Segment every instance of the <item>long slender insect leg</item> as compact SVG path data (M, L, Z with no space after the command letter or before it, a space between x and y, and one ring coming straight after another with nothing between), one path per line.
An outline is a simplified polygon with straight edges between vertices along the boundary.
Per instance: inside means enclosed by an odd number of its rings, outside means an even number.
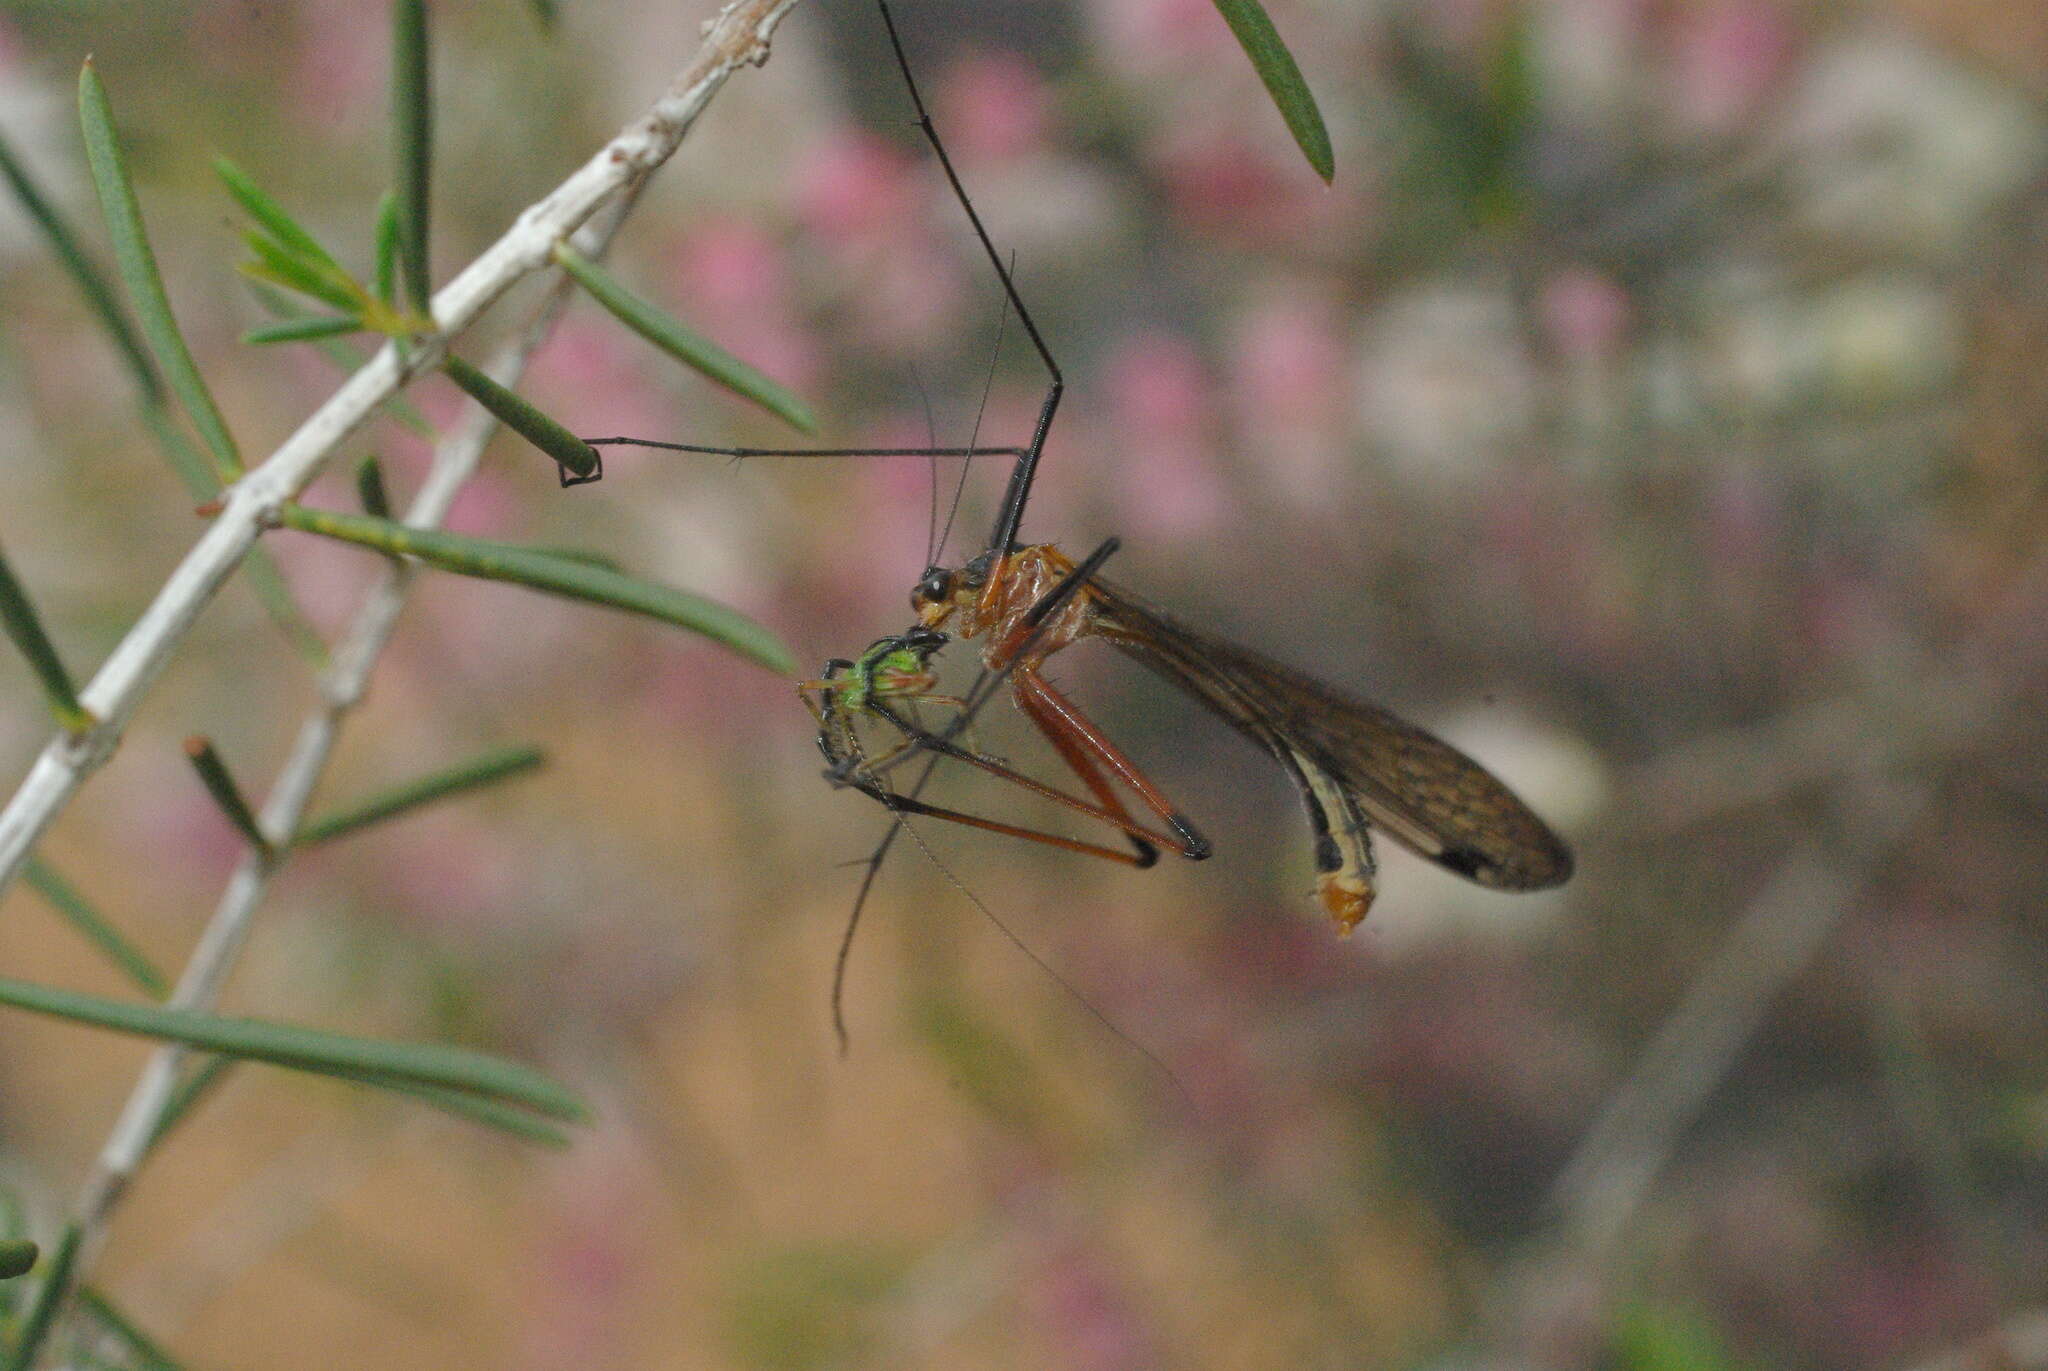
M1122 807L1101 771L1106 769L1120 779L1178 836L1168 843L1188 859L1203 860L1213 853L1212 845L1080 709L1044 680L1033 664L1017 666L1012 677L1016 701L1091 790L1121 813Z
M962 761L1044 798L1121 829L1131 842L1141 867L1150 867L1157 859L1156 843L1184 851L1181 841L1153 830L1133 819L1114 792L1093 775L1078 765L1073 768L1096 795L1099 805L1061 790L1018 771L998 759L965 749L944 735L934 735L919 729L887 704L877 700L873 709L905 733L906 737L920 748Z
M1015 539L1047 435L1064 390L1064 378L979 215L968 196L924 104L886 0L877 0L893 51L917 115L917 121L1021 323L1049 374L1049 385L1029 443L1013 470L989 545L999 559L1008 552Z
M1084 746L1076 742L1061 716L1033 698L1020 674L1015 685L1015 698L1020 708L1054 748L1068 767L1096 797L1105 814L1134 837L1142 829L1130 815L1121 798L1103 775ZM1168 847L1189 855L1184 837L1162 838Z
M856 780L851 783L896 813L936 818L1003 835L1142 868L1151 866L1157 859L1157 852L1147 843L1140 852L1127 852L1052 833L935 805L890 791L876 783Z

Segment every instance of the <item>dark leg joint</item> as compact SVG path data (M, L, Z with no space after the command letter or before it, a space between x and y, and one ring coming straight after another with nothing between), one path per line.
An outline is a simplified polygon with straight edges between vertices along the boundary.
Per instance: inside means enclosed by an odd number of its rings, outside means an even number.
M588 474L578 476L564 463L558 462L558 471L561 488L566 488L597 482L604 478L601 453Z
M1181 854L1189 860L1204 860L1213 855L1213 846L1185 816L1177 814L1168 815L1168 822L1181 841Z

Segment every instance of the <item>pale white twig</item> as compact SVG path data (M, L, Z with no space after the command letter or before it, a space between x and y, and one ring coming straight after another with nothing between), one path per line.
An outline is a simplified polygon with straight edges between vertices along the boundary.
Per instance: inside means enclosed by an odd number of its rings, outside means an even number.
M348 713L363 696L371 670L394 628L417 568L399 561L386 570L343 635L321 683L322 703L308 716L258 815L262 831L281 850L298 826ZM189 1050L174 1044L161 1047L149 1061L102 1150L97 1169L84 1190L75 1214L88 1233L103 1223L154 1137ZM176 1007L207 1008L214 1003L273 874L274 862L251 849L236 868L168 1003ZM415 528L438 525L498 425L489 413L472 404L457 427L438 446L430 472L404 519ZM487 369L500 384L512 385L547 332L556 309L547 307L519 340ZM577 245L588 255L598 255L616 219Z
M389 345L353 375L261 464L225 492L222 510L79 696L100 724L79 737L54 736L0 816L0 892L4 890L48 826L89 775L111 756L126 722L212 595L234 570L281 505L296 496L350 437L411 378L440 360L441 339L461 332L514 283L548 266L553 248L607 200L666 160L718 87L740 65L765 61L769 36L795 0L734 0L708 25L705 46L646 115L630 125L544 199L525 210L503 236L434 296L433 313L441 337L419 341L403 358Z
M203 538L83 696L104 723L82 748L54 742L0 822L0 844L18 830L23 852L89 772L111 751L120 725L202 604L248 547L276 505L297 492L379 401L435 356L422 346L401 363L390 348L361 370L268 461L237 485L215 527ZM707 28L706 46L661 102L553 194L521 216L511 232L435 298L435 315L446 330L458 329L521 275L550 267L552 246L602 205L607 213L575 235L580 252L600 256L647 173L672 151L712 92L742 63L765 60L767 38L794 0L734 0ZM282 848L299 824L345 719L365 691L369 675L392 631L416 570L408 563L392 563L344 634L321 681L321 705L308 717L258 816L263 832ZM100 1234L159 1129L187 1051L173 1044L160 1049L147 1064L73 1209L80 1236L79 1272L85 1270ZM169 1002L180 1007L209 1008L214 1003L273 873L274 860L252 850L236 869ZM496 427L493 417L473 405L443 443L404 521L417 528L439 525ZM545 338L567 294L564 285L543 306L529 327L487 370L510 386ZM502 276L479 274L493 259L524 264ZM0 886L11 873L10 849L0 846Z

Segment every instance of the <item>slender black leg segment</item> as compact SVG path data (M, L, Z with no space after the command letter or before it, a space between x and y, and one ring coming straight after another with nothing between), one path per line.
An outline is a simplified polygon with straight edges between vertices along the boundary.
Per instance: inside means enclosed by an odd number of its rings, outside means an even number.
M1020 459L1028 452L1023 447L990 445L886 448L858 447L759 448L706 445L622 436L583 439L592 447L616 445L693 454L726 456L734 459L761 458L858 458L911 456L929 458L947 457L968 459L990 456L1005 456Z
M887 0L876 0L894 53L917 115L917 121L1021 323L1048 372L1050 383L1035 425L1032 439L1013 470L989 545L999 556L1007 553L1015 541L1046 438L1065 388L1062 374L961 181L927 111L905 53Z

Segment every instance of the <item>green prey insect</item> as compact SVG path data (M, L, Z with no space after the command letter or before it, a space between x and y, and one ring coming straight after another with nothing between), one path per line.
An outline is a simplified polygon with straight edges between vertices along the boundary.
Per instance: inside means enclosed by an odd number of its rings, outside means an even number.
M979 750L965 731L980 701L939 693L931 658L950 641L950 635L918 625L903 633L876 640L857 659L828 659L820 677L798 683L797 694L819 725L817 743L828 764L826 776L833 784L858 789L899 814L932 817L1144 868L1156 863L1159 850L1151 843L1133 834L1129 852L932 804L888 787L884 778L891 768L915 755L935 753L957 759L1051 801L1098 818L1109 818L1100 805L1046 784ZM860 723L871 718L894 730L897 740L885 753L871 757L860 736ZM955 725L939 733L926 728L914 711L926 703L947 706L957 711Z

